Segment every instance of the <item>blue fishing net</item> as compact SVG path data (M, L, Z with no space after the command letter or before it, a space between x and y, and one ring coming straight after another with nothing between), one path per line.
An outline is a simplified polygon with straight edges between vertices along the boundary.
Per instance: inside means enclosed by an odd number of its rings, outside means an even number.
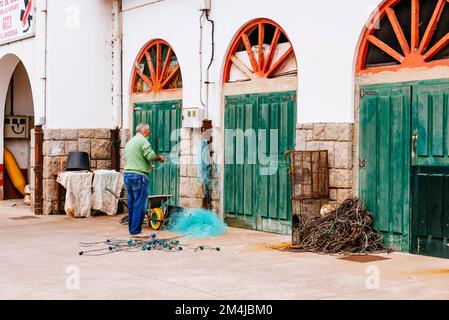
M204 197L211 193L212 187L212 171L214 168L212 165L212 160L210 157L210 151L208 143L206 140L202 139L199 143L198 164L198 172L197 181L203 184L203 197Z
M202 209L185 209L174 212L170 218L168 225L168 229L174 232L184 234L187 238L196 239L200 239L222 235L227 231L227 225L214 212Z

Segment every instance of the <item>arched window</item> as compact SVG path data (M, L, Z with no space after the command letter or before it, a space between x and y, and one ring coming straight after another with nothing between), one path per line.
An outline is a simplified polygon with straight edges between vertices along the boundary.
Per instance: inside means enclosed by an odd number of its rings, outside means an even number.
M165 40L155 40L150 42L149 42L141 52L136 60L134 68L132 85L131 90L132 93L157 93L163 90L177 89L182 88L182 79L180 66L176 55L170 45Z
M449 5L448 0L387 0L372 17L364 32L361 42L356 71L360 73L374 73L384 71L394 71L404 68L431 67L439 65L449 65Z
M284 30L276 23L268 19L258 19L247 24L237 35L234 40L227 55L224 72L224 83L243 81L249 81L258 78L272 78L284 75L297 74L297 65L293 47Z

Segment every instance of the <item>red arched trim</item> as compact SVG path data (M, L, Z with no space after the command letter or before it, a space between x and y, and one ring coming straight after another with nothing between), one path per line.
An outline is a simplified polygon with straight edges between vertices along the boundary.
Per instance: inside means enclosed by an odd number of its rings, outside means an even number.
M223 83L229 82L232 64L236 63L235 56L238 48L243 45L248 55L252 70L246 70L247 73L253 73L261 77L268 78L272 77L275 73L281 69L291 56L295 57L294 51L290 41L284 30L275 22L269 19L263 18L252 21L243 27L235 37L229 50L226 58L223 76ZM271 43L270 51L266 57L261 49L256 55L251 50L251 46L248 35L256 29L258 30L258 42L259 48L262 47L265 34L265 25L270 25L275 27L275 29ZM281 57L274 61L275 54L279 39L283 35L287 39L291 46Z
M177 61L176 56L171 46L166 41L159 39L149 42L140 52L134 64L131 88L131 93L157 93L162 91L171 89L182 88L182 84L181 71L179 63L171 64L172 60ZM137 87L138 81L145 85L149 90L138 90ZM146 64L148 72L138 67L142 62ZM155 61L151 56L151 52L154 52L155 56ZM165 49L166 55L163 55Z
M405 68L432 67L437 66L449 66L449 59L430 60L445 47L449 44L449 33L436 43L433 47L428 47L431 41L439 22L445 6L449 4L449 0L438 0L434 11L428 25L426 26L420 26L420 4L419 0L411 0L411 9L410 13L411 17L411 34L410 39L407 39L395 13L394 6L402 0L387 0L376 10L376 14L369 19L369 24L364 30L360 44L356 65L356 74L373 73L377 73L385 71L396 71ZM388 18L393 28L394 32L403 52L398 52L379 39L374 35L376 28L384 17ZM374 45L387 54L394 58L399 64L396 65L367 68L366 65L367 54L369 45ZM420 27L426 30L421 40L419 31Z

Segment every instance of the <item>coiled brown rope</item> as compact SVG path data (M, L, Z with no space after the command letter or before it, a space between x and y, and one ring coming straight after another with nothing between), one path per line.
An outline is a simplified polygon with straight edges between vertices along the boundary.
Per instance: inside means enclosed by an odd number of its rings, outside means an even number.
M340 207L336 210L323 217L301 218L298 228L294 230L296 239L299 239L299 246L304 249L311 252L329 254L342 254L347 255L377 253L391 252L392 251L383 244L383 237L381 233L372 227L374 220L373 215L367 211L361 199L355 198L344 200Z

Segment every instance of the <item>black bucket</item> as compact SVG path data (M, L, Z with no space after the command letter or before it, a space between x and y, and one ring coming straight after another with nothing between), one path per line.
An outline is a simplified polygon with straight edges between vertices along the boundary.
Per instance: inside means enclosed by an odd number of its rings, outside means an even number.
M86 171L84 170L90 171L90 161L88 153L84 152L70 152L68 156L67 168L65 169L68 171Z

